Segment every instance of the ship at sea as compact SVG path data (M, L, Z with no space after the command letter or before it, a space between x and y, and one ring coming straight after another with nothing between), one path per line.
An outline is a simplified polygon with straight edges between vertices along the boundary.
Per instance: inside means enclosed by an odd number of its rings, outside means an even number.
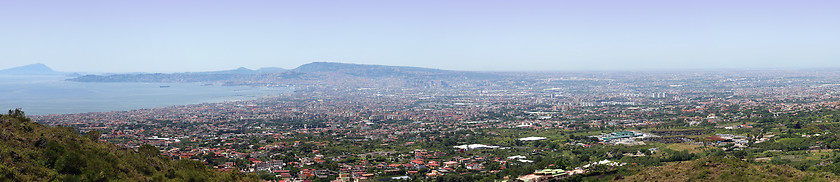
M168 88L171 86L167 85L161 85L160 88Z

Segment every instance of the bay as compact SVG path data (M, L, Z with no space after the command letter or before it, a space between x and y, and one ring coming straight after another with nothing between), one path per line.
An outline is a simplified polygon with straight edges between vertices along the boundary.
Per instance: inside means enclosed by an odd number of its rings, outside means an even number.
M117 111L163 107L168 106L243 100L252 100L270 96L275 96L285 93L291 92L292 88L280 87L260 87L207 85L200 83L93 83L64 81L69 77L59 76L14 76L2 75L0 79L0 110L21 108L29 115L63 114L78 113Z

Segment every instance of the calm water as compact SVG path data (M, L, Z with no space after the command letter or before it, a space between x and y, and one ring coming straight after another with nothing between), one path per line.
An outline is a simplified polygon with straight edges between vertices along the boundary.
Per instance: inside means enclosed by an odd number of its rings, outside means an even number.
M59 114L129 110L167 106L239 100L251 100L266 96L273 96L292 91L288 88L242 87L210 86L203 86L199 83L90 83L63 81L66 77L50 76L29 76L25 77L17 76L0 76L0 111L17 108L22 108L29 115ZM162 85L168 85L168 88L161 88Z

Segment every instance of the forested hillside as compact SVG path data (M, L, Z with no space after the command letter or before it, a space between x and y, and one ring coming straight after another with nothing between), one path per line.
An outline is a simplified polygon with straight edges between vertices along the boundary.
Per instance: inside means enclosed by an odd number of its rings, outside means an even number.
M19 109L5 114L0 114L0 181L112 181L116 180L125 181L253 181L252 179L238 172L217 172L207 167L199 161L187 160L171 160L160 155L158 149L153 146L147 145L140 147L138 151L119 147L105 142L98 142L98 132L93 131L85 135L80 135L71 127L51 127L32 122Z

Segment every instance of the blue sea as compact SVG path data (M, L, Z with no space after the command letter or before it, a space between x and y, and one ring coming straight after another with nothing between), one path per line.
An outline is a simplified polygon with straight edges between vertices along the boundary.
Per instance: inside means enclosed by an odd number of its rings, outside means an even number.
M63 81L69 77L59 76L0 76L0 112L10 109L21 108L28 115L64 114L74 113L101 112L129 110L193 104L243 100L252 100L270 96L275 96L293 91L292 89L283 87L258 87L205 85L201 83L92 83Z

